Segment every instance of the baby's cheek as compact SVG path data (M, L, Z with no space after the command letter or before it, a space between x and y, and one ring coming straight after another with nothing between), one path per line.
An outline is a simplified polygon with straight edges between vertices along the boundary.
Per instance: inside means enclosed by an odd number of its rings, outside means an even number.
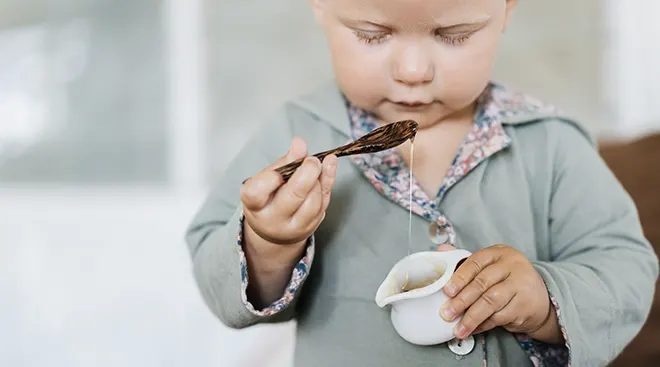
M385 57L380 55L380 52L372 53L361 49L364 45L350 45L349 42L337 40L336 42L331 42L330 46L331 57L333 64L336 79L343 91L353 103L361 105L365 108L376 106L388 92L385 88L388 84L387 81L392 75L386 66Z
M355 105L369 111L374 111L382 100L388 96L385 88L381 85L385 84L376 76L371 76L367 70L364 74L359 72L361 70L353 65L349 65L342 70L335 70L336 77L341 89L348 99Z

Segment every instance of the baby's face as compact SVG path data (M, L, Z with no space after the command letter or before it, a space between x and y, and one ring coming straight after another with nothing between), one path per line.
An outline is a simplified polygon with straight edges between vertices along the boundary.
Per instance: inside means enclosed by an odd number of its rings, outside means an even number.
M318 20L328 39L336 77L343 91L351 102L374 113L383 123L406 119L414 119L424 128L444 119L465 117L472 112L473 103L488 83L501 34L502 34L516 0L310 0Z

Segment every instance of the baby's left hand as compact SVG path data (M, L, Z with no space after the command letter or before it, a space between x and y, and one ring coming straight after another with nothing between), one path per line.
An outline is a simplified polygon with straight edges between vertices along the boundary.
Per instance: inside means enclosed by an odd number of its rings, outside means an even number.
M461 321L455 327L455 334L458 339L464 339L470 335L486 331L498 326L503 326L506 330L516 333L525 333L541 341L558 342L561 336L555 311L550 302L544 282L527 258L520 251L505 245L495 245L474 253L458 268L444 288L445 293L452 298L440 310L441 317L446 321L452 321L459 315L464 314ZM440 250L448 250L451 246L441 246Z

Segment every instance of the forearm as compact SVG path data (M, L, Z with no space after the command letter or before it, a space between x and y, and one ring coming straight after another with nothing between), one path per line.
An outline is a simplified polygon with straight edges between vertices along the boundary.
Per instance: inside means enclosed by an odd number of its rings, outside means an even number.
M246 255L248 278L247 296L250 303L258 310L262 309L280 298L290 280L293 269L302 257L305 251L307 240L291 245L281 245L270 243L262 238L252 230L248 224L244 222L244 236L243 249Z

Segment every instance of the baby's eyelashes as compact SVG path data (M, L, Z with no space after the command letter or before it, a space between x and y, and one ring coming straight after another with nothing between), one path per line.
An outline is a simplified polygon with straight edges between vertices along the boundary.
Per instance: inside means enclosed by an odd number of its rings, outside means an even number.
M375 43L379 43L383 41L387 38L389 34L388 33L380 32L367 32L356 30L353 31L357 38L361 41L368 44Z

